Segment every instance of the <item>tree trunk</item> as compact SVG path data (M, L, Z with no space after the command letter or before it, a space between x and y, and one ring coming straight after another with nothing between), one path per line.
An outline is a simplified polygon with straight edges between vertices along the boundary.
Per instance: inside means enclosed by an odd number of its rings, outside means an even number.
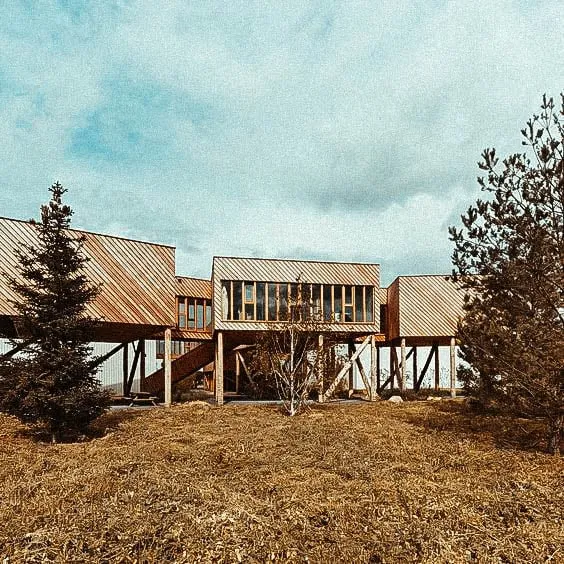
M560 447L564 432L564 414L560 414L555 417L548 420L548 452L552 454L560 454L561 450Z

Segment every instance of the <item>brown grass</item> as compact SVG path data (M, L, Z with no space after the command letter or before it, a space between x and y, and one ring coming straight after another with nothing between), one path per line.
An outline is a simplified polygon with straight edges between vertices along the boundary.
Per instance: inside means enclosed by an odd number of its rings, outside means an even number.
M0 553L8 562L263 562L267 561L318 562L564 562L564 461L540 452L539 428L532 422L465 415L460 405L449 402L391 405L386 402L319 406L302 416L290 420L272 407L230 406L215 409L199 402L161 410L116 412L106 415L98 424L109 429L105 437L78 444L47 445L33 442L11 418L0 416Z

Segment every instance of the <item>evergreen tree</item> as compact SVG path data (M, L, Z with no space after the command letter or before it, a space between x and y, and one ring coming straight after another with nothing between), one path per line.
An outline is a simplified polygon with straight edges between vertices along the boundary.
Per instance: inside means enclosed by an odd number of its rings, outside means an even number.
M72 209L61 200L66 191L57 181L50 189L51 201L41 207L41 221L31 221L37 231L38 241L36 245L23 245L18 252L20 279L10 278L10 285L21 298L13 303L18 315L18 326L21 334L30 339L30 343L20 355L0 362L0 410L15 416L23 422L47 431L55 441L66 435L85 431L88 424L107 408L109 395L100 389L92 363L90 340L97 321L85 313L87 304L97 296L99 289L89 283L84 273L84 266L87 260L82 253L84 238L75 236L68 232Z
M487 175L478 179L482 189L490 196L485 200L478 200L462 217L463 228L451 227L449 231L455 246L453 257L455 279L461 280L468 292L465 317L459 326L462 357L471 365L459 374L465 381L467 389L485 402L492 401L519 414L544 418L547 423L548 451L559 452L564 426L564 109L564 94L562 100L560 108L544 96L540 114L532 117L521 132L529 152L510 155L500 163L494 149L485 149L479 166Z

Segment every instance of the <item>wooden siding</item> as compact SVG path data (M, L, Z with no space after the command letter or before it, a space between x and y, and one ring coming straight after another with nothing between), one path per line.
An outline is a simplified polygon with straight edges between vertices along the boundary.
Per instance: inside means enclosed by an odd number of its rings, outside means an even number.
M211 280L181 276L177 276L176 279L177 286L176 295L181 296L198 298L211 299L212 297L212 285Z
M214 295L213 304L215 329L231 331L261 331L280 324L276 322L260 321L222 321L221 280L233 280L267 282L295 283L299 279L304 283L318 284L361 285L374 287L373 300L374 321L370 323L321 323L323 330L362 334L378 332L379 324L378 292L379 286L379 265L351 263L266 259L258 259L227 257L214 257L212 277Z
M102 284L100 295L87 308L88 313L108 323L131 324L160 327L171 326L175 324L175 295L177 286L174 273L175 267L175 251L173 247L74 230L69 230L73 237L85 236L84 255L90 259L85 268L88 278L93 282ZM3 251L0 255L0 272L19 278L15 252L20 244L37 244L37 230L28 222L4 218L0 218L0 245ZM4 276L0 276L0 315L13 315L15 311L9 300L17 300L17 296L10 288Z
M457 321L463 314L464 291L457 285L448 280L445 275L425 275L421 276L399 276L388 289L389 327L388 339L395 339L399 337L442 337L453 336L456 331Z

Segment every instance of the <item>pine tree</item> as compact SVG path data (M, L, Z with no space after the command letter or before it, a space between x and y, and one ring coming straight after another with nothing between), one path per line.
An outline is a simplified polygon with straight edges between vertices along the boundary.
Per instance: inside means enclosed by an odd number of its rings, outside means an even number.
M22 245L18 252L20 279L10 278L10 285L21 298L14 302L20 333L31 341L22 354L3 360L0 366L0 381L1 385L0 410L15 416L24 422L49 433L54 441L64 437L85 431L89 423L105 411L109 400L108 394L100 389L92 362L92 348L89 344L97 321L86 314L86 307L98 294L99 288L89 283L84 273L84 267L87 260L82 253L84 238L75 236L68 232L72 209L61 200L66 191L57 181L50 189L51 201L41 207L41 221L31 221L37 231L38 241L36 245Z
M468 389L484 401L495 401L497 405L522 415L545 418L547 425L548 451L558 452L564 429L564 94L559 108L551 98L544 97L540 114L532 117L521 132L529 152L510 155L500 163L494 149L485 149L479 166L487 175L478 179L482 189L490 196L485 200L479 200L462 216L463 228L450 227L450 236L455 245L453 257L455 279L461 280L468 291L465 317L459 327L462 357L471 365L461 373Z

